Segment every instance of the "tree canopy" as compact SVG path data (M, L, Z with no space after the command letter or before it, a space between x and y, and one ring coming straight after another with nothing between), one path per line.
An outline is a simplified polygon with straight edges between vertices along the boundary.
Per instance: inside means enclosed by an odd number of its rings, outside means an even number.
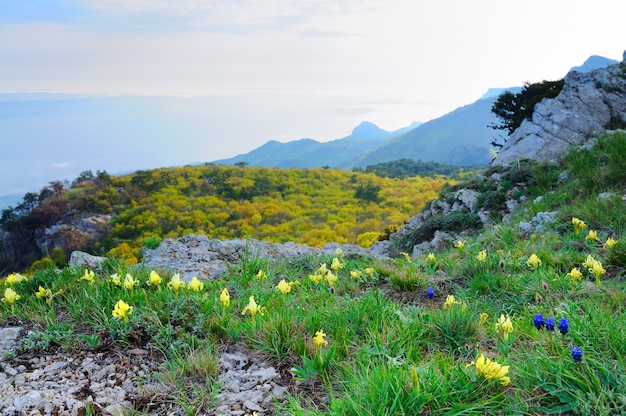
M539 83L526 83L520 92L514 93L507 91L501 94L496 100L492 106L491 110L499 120L499 123L490 125L493 129L506 131L508 134L512 134L521 124L526 119L531 119L536 104L546 98L553 98L557 96L563 88L564 79L554 81L543 81ZM502 143L498 143L494 140L491 144L496 147L502 147Z

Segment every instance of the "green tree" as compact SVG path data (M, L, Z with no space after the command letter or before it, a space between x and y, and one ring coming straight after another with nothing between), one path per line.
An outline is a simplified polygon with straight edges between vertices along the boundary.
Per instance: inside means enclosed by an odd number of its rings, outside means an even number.
M496 130L504 130L510 135L519 127L524 120L531 119L536 104L546 98L555 98L560 92L564 84L564 79L554 81L543 81L539 83L526 83L520 92L514 93L507 91L501 94L492 105L491 111L501 122L488 126ZM504 145L494 140L490 143L495 147L501 147Z

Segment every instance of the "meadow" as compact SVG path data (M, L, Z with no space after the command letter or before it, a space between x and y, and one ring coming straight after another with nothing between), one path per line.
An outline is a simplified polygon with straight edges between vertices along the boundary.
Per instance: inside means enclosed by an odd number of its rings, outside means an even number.
M385 260L346 256L342 252L275 263L252 254L219 280L183 282L166 270L147 270L112 259L97 269L48 268L29 275L11 274L1 281L0 319L29 321L35 330L21 341L16 355L52 350L97 349L105 345L121 349L140 347L159 351L164 357L163 371L175 375L167 379L176 387L175 400L182 402L190 415L210 411L213 397L219 392L217 354L225 345L244 343L290 374L300 387L274 406L277 415L545 414L626 415L626 268L626 210L624 206L626 134L619 132L600 137L593 148L571 151L559 165L537 164L535 173L560 172L547 187L541 189L541 198L526 201L503 222L494 222L479 233L437 251L413 257L407 253ZM555 221L534 232L521 232L518 223L546 211L556 211ZM128 409L128 414L149 414L150 408Z

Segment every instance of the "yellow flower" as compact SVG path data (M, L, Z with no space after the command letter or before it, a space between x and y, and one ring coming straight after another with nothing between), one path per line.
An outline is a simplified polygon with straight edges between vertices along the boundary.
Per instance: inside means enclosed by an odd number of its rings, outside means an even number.
M495 329L498 330L499 336L507 341L509 339L510 335L513 331L513 326L511 321L508 315L506 317L502 313L499 319L495 325Z
M461 306L465 307L465 304L462 302L456 301L454 295L448 295L446 298L446 300L443 305L444 309L448 308L452 308L455 305L463 305Z
M585 239L587 240L594 241L600 241L600 239L597 235L597 232L594 230L589 230L588 234Z
M326 335L322 330L316 332L314 338L313 336L313 341L315 345L318 352L321 352L322 347L328 344L328 341L324 339Z
M479 374L483 376L486 380L491 381L500 381L503 386L509 385L510 381L510 377L506 375L509 369L509 366L503 366L487 358L481 353L481 354L477 359L475 363L476 368ZM469 367L475 364L471 363L465 367Z
M533 253L531 255L526 263L529 266L535 268L536 268L543 263L542 262L537 255Z
M147 284L149 285L156 286L160 286L163 281L161 277L159 276L157 272L151 270Z
M268 275L262 270L259 270L256 276L260 279L263 280L268 279Z
M590 255L588 255L583 265L590 269L592 268L595 262L598 262Z
M457 240L454 244L455 247L460 250L463 250L465 247L466 242L463 240Z
M116 286L121 286L122 284L120 276L116 273L110 276L110 281Z
M41 286L39 286L38 290L35 294L37 298L43 298L52 297L52 293L50 289L45 289Z
M487 255L486 250L481 250L476 257L479 261L483 262L486 261Z
M320 275L325 276L328 271L327 265L326 263L322 263L318 269L317 268L317 273L318 271Z
M618 242L618 241L612 238L612 237L608 237L604 245L604 247L609 249L613 249Z
M339 269L344 267L344 264L340 262L340 260L336 257L334 257L331 265L331 269L337 272Z
M359 270L351 270L350 273L351 277L357 279L361 279L362 275L362 272Z
M122 319L126 321L128 321L128 315L132 314L133 310L133 307L129 305L122 300L120 299L115 305L113 310L112 312L112 316L117 319Z
M262 316L264 315L265 307L262 307L258 305L255 301L254 296L250 296L248 305L243 309L242 314L243 315L247 314L246 313L246 312L250 312L251 316L255 317L258 312Z
M583 221L579 219L574 217L573 219L572 217L572 223L575 229L576 235L578 235L585 227L586 229L586 223Z
M488 314L483 312L480 316L480 324L482 324L488 320L489 316Z
M338 276L330 271L326 274L326 276L325 277L330 287L332 287L337 280L338 278Z
M167 283L168 288L175 290L178 293L179 289L186 286L185 282L181 280L180 275L177 273L171 277L170 282Z
M227 288L224 288L221 293L220 296L220 300L222 303L224 307L228 307L230 303L230 296L229 292Z
M10 287L5 289L4 294L4 298L3 296L2 301L8 304L13 308L14 303L20 299L22 297L15 291Z
M82 280L84 280L90 282L90 283L94 283L94 281L95 273L92 271L88 269L86 269L83 276L79 279Z
M288 283L283 279L277 284L276 289L278 290L284 295L288 294L290 292L292 288L292 284Z
M132 274L127 273L125 277L124 282L123 284L125 289L130 290L131 290L140 283L139 282L138 280L133 278Z
M10 286L21 282L27 280L27 278L18 273L11 273L13 274L9 274L6 278L6 284Z
M370 277L374 274L375 270L373 267L369 267L364 269L365 273L368 277Z
M404 252L402 252L399 254L403 255L406 261L411 261L411 259L408 253Z
M590 271L595 274L597 284L601 283L600 282L600 276L606 273L606 271L603 267L600 261L595 261L591 267L590 266Z
M344 254L341 248L338 247L335 251L335 255L338 257L343 258L344 256Z
M187 285L189 289L195 292L199 292L204 289L204 283L199 280L195 275Z
M433 265L435 264L437 260L435 255L433 254L435 253L430 252L427 256L427 263L431 264L429 265Z
M322 275L316 272L315 274L309 275L309 279L313 281L316 284L318 284L323 277Z
M566 276L570 276L574 281L581 281L582 279L582 274L579 268L574 267L571 270Z

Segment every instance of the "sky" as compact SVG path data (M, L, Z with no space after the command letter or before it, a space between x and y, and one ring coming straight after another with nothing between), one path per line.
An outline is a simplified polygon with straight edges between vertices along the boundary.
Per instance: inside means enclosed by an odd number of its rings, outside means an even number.
M610 0L583 1L579 0L434 0L298 0L0 0L0 147L0 195L37 190L51 180L76 176L85 169L105 169L112 173L226 158L247 152L270 140L289 141L305 137L326 141L347 136L364 119L390 131L439 117L479 98L490 88L508 87L563 77L572 66L581 65L591 54L621 60L626 44L624 21L626 2Z

